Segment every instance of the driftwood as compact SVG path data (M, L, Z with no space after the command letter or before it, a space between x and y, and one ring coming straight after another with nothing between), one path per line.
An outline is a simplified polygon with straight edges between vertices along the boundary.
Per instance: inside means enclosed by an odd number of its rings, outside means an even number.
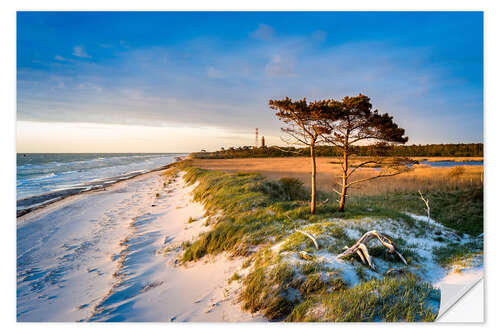
M306 236L312 240L316 249L319 249L318 242L317 244L316 238L309 233L296 229L295 230L295 231L300 233ZM291 221L294 221L285 213L284 215Z
M428 218L428 222L430 222L430 212L429 199L425 199L423 196L423 195L419 189L418 193L419 193L422 200L425 203L426 207L427 216Z
M368 264L372 269L376 269L374 268L374 264L373 262L366 246L364 245L366 244L359 244L359 247L357 251L356 252L364 264Z
M358 242L351 247L346 249L345 251L337 256L337 259L341 259L348 256L357 254L361 259L363 263L368 265L372 270L375 270L375 265L368 251L366 245L369 241L373 239L377 239L382 245L388 249L389 253L393 253L397 254L403 263L407 266L407 262L403 256L397 251L392 239L386 234L377 232L375 229L364 234L358 241Z
M319 247L315 237L311 235L311 234L304 231L303 231L296 229L295 231L300 233L310 238L313 242L316 249L319 249Z

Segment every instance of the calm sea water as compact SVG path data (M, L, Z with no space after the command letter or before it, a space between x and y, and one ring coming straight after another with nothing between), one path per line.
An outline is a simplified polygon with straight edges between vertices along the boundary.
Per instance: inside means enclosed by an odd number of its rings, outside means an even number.
M456 166L483 165L483 161L476 161L470 160L472 161L420 161L420 164L425 164L429 165L433 167L452 167Z
M154 154L92 154L17 154L17 205L18 211L35 207L41 204L56 200L69 195L105 186L110 184L163 166L172 163L176 157L184 156L187 154L174 154L170 153Z

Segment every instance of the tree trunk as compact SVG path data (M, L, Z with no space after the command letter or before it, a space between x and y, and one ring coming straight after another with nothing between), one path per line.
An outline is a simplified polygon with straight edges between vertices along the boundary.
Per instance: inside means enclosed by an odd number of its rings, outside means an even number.
M339 209L338 207L339 212L344 212L345 203L345 199L347 194L347 181L348 163L348 159L347 150L344 150L343 161L342 187L341 196L339 203Z
M311 214L315 214L316 206L316 166L315 147L313 143L310 147L311 160L312 164L311 177Z

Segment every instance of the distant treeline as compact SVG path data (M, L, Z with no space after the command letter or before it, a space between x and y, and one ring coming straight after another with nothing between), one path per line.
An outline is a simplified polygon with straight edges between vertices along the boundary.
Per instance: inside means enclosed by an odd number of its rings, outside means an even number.
M483 143L475 143L473 144L439 144L417 145L404 145L382 146L378 145L356 146L351 147L353 154L360 156L384 155L389 156L406 156L410 157L423 156L462 157L483 157ZM278 157L301 156L309 156L310 153L308 148L283 147L274 146L257 148L250 146L244 146L242 147L231 147L227 149L222 148L218 151L214 152L202 152L192 153L192 157L204 159L240 158L253 157ZM333 146L318 146L316 149L316 156L341 156L341 151L337 148Z

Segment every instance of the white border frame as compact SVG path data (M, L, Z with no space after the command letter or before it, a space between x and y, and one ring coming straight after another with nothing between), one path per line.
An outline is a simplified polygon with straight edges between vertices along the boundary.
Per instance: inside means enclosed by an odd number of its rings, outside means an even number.
M15 269L16 265L15 250L15 180L13 176L15 171L16 61L16 10L294 10L372 10L376 11L415 10L485 10L485 28L485 95L484 105L485 177L485 270L486 281L497 281L498 265L489 266L487 259L496 257L498 242L490 243L488 235L498 235L499 227L498 214L495 210L495 190L500 188L498 172L498 145L500 145L500 132L497 128L500 123L500 105L496 97L500 85L498 81L500 55L498 41L498 32L500 32L500 17L498 9L498 1L450 1L426 0L407 2L389 0L365 1L291 1L259 0L239 2L225 0L172 2L143 0L139 2L127 0L116 2L101 0L73 1L51 0L42 1L25 0L2 4L1 15L3 52L1 52L2 84L1 140L3 163L0 164L3 178L0 198L3 228L1 244L4 262L1 276L2 298L0 313L3 325L7 330L14 329L23 331L42 330L59 331L92 329L100 331L118 330L122 332L132 332L147 326L148 331L162 331L176 329L199 332L200 329L235 330L250 331L254 329L303 332L306 324L252 324L149 324L78 324L37 324L15 323L16 313L15 305L16 289ZM368 324L335 324L320 324L310 328L316 330L350 330L359 328L385 332L393 330L422 330L421 324L413 325L396 324L392 325ZM463 297L467 304L461 311L458 305L447 315L465 319L474 310L485 307L477 295L472 298ZM427 325L425 329L434 329L475 330L492 326L496 318L488 315L491 308L496 312L496 306L491 304L485 308L487 324L476 327L455 325ZM494 295L498 295L498 283L487 284L489 296L485 301L497 299Z

